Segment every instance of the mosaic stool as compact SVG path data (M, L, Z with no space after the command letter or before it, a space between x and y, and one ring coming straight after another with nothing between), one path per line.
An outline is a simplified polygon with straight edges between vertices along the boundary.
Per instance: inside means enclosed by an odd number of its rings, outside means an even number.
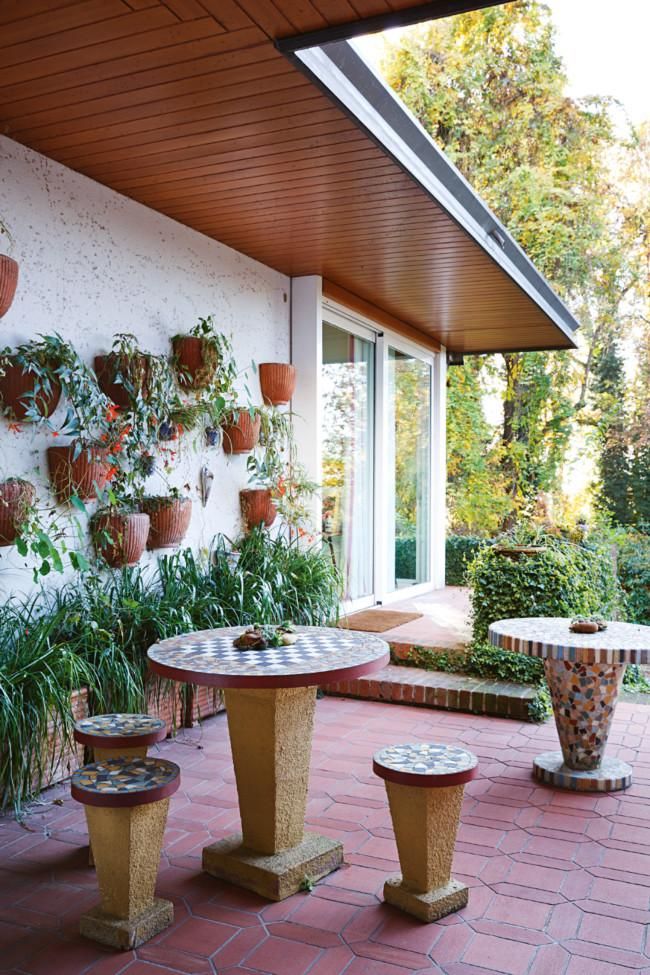
M100 896L100 905L81 917L80 931L83 936L118 949L127 950L141 945L173 922L173 906L171 902L153 897L155 888L170 797L180 786L180 769L176 764L162 759L144 758L112 758L85 766L72 775L71 796L84 805L87 823L95 858Z
M469 889L451 877L452 860L459 821L465 783L473 778L477 771L477 758L469 752L458 747L432 743L411 743L386 747L374 755L373 771L385 781L402 874L387 880L384 887L384 900L423 921L432 922L467 905Z
M93 749L94 761L99 762L111 758L125 757L132 758L147 756L148 746L156 743L166 737L166 723L159 718L144 714L128 714L123 713L98 715L81 719L74 724L74 741ZM94 854L90 844L88 857L90 866L94 866Z

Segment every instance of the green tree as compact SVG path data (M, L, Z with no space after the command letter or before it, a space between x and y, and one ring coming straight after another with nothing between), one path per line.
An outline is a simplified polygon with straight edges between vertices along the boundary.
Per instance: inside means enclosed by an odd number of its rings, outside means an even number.
M610 337L605 345L596 351L594 365L594 395L598 398L601 415L597 426L600 439L599 466L600 481L597 492L598 506L619 525L631 524L634 519L631 492L631 470L627 438L628 420L625 399L625 379L623 363L616 340Z
M499 359L503 400L503 419L499 450L505 489L510 503L506 523L545 490L553 487L565 456L574 416L588 403L593 358L591 346L614 327L622 293L631 281L619 230L620 224L606 156L615 141L607 98L572 99L566 95L566 77L556 48L549 8L533 0L520 1L444 20L404 34L397 47L390 48L383 68L388 80L436 141L487 202L566 301L586 320L584 359L564 353L508 354Z

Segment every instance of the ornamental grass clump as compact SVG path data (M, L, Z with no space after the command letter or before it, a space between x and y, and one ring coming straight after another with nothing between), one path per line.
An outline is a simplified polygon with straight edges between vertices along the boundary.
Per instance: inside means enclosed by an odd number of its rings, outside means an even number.
M599 616L609 620L619 618L623 611L624 599L611 556L607 549L593 545L580 545L550 535L534 539L539 551L514 558L500 552L498 545L481 549L467 570L471 590L471 604L474 641L487 641L489 624L499 619L523 617L556 617Z

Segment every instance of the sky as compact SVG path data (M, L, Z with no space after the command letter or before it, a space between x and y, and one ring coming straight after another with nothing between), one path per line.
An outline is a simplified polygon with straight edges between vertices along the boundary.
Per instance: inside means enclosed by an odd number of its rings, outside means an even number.
M634 124L650 119L650 0L546 0L552 11L557 30L558 49L565 63L569 84L569 93L575 96L594 95L610 95L622 102L627 113ZM357 43L367 60L376 65L381 58L383 50L381 35L358 39ZM386 32L389 39L401 32L397 30Z

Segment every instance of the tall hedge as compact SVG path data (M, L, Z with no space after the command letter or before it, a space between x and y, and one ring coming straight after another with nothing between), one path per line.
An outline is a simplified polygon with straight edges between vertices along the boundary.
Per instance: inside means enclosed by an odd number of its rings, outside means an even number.
M623 604L622 592L609 551L585 546L554 538L544 538L541 552L513 559L499 552L498 546L482 548L470 566L469 575L474 640L486 641L489 625L498 619L537 616L555 616L568 617L598 614L611 619L621 615Z
M467 585L467 568L476 555L485 545L492 544L489 540L477 536L449 535L446 540L445 585L458 586Z

